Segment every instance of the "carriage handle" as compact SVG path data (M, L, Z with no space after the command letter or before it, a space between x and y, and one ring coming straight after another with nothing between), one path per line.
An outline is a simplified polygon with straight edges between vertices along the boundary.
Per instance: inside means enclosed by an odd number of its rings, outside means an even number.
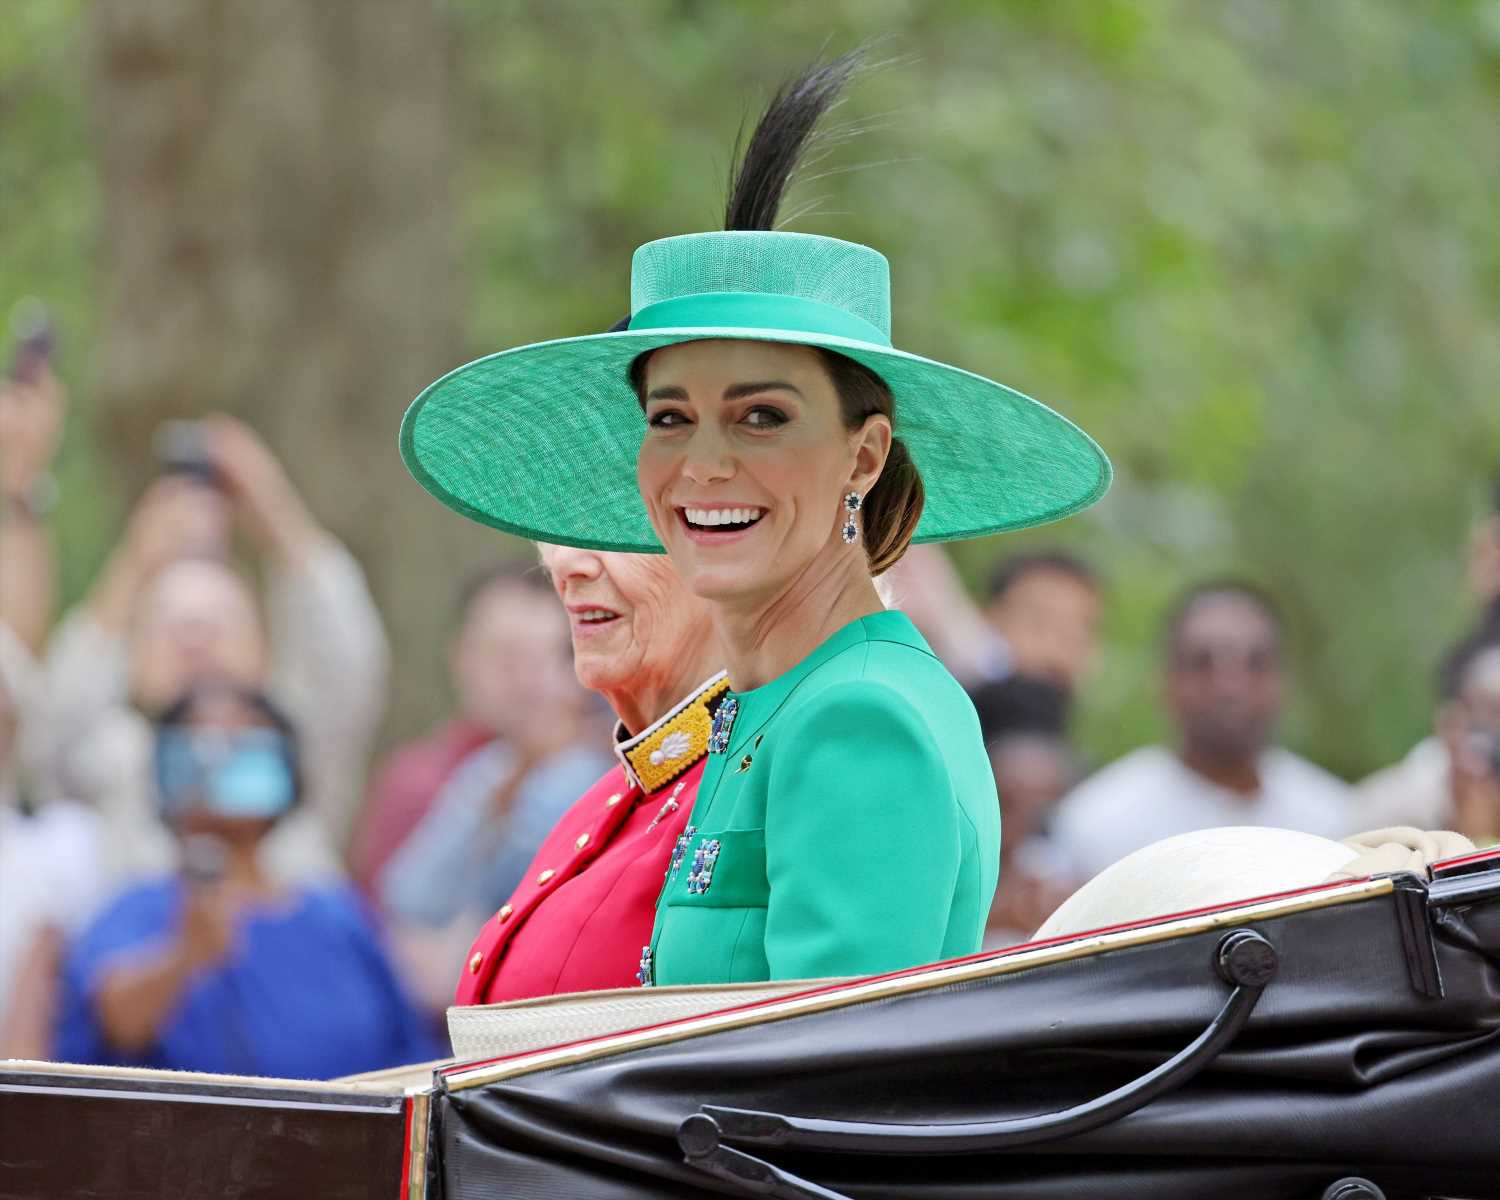
M842 1121L788 1116L774 1113L706 1105L679 1125L678 1142L689 1165L733 1184L746 1193L790 1200L844 1200L848 1199L725 1144L892 1154L945 1154L989 1152L1074 1136L1116 1121L1182 1085L1214 1061L1246 1025L1264 990L1276 975L1280 960L1271 942L1251 929L1230 931L1215 947L1214 969L1234 989L1201 1034L1176 1055L1140 1077L1105 1094L1062 1111L1003 1121L926 1125Z

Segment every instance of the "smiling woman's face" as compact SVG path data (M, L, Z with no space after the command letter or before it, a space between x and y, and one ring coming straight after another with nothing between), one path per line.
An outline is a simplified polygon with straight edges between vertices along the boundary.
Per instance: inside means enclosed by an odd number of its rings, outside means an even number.
M818 354L810 348L779 343L706 339L655 350L646 364L643 393L647 429L638 459L638 482L650 519L686 588L711 600L747 600L776 595L819 558L860 551L842 543L843 497L852 485L863 492L871 456L859 450L870 439L843 426L837 392Z
M605 695L619 712L621 693L648 702L655 693L663 693L656 701L674 700L717 668L707 605L685 591L668 561L661 556L594 551L542 544L539 554L568 615L577 677L585 687Z

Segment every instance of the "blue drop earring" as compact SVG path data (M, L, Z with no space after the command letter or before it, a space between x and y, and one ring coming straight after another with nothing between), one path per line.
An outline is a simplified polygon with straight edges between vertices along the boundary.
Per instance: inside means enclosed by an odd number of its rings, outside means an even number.
M862 497L860 493L850 490L845 496L843 502L846 512L846 520L842 528L842 536L845 544L852 544L858 539L858 528L854 517L860 510L862 506Z

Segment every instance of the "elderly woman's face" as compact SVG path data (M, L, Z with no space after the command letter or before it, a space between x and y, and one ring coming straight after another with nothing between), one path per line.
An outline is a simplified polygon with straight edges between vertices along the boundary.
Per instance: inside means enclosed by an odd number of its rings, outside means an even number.
M687 342L653 352L646 365L644 395L647 429L638 458L638 483L651 520L685 586L699 596L716 600L777 594L820 556L847 552L839 533L843 520L842 498L859 472L861 435L844 429L836 390L818 354L805 346L737 340Z
M543 544L539 553L568 614L577 678L587 688L601 693L648 688L675 679L685 665L699 661L705 641L711 637L709 612L705 604L685 591L670 563L662 556L604 552Z

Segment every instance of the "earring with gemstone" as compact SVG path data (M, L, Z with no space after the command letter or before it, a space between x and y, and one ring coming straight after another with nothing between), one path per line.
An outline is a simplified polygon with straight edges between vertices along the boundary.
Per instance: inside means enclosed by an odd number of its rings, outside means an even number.
M841 530L844 543L852 544L858 539L858 528L855 521L855 516L860 510L862 506L862 497L859 492L850 490L845 496L843 502L846 512L846 520Z

